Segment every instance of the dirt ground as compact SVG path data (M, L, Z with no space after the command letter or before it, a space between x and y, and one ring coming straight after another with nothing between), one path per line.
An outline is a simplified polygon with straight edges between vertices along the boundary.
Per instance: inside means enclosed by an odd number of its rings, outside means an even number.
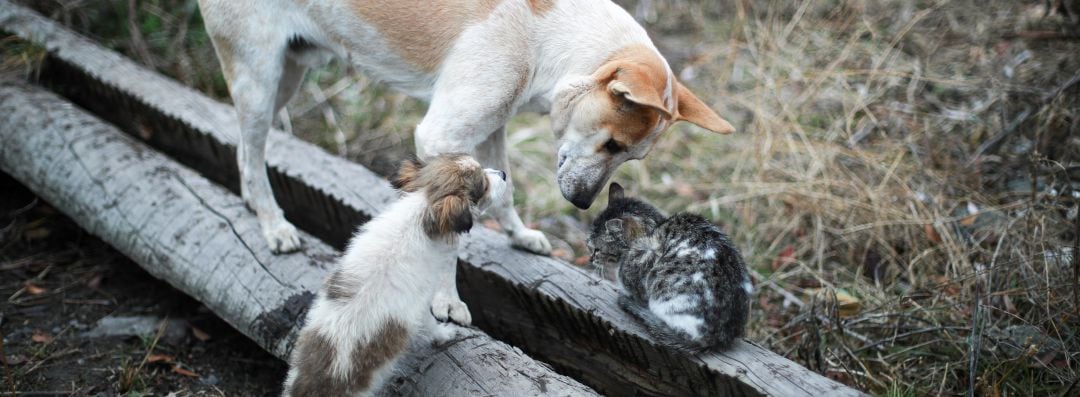
M3 337L0 355L3 359L1 395L211 395L252 396L277 395L287 367L194 300L152 276L100 240L84 232L77 225L7 175L0 173L0 252L0 333ZM101 324L115 324L109 320L142 319L143 327L97 327ZM98 331L112 331L116 336L92 336Z

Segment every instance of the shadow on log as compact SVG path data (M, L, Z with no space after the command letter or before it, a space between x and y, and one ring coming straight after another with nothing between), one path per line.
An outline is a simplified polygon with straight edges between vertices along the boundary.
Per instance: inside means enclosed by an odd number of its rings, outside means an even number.
M0 157L0 167L74 220L91 233L103 239L150 272L207 305L215 313L278 357L286 357L309 305L338 253L308 235L304 253L274 257L265 243L254 215L247 210L241 199L40 87L0 81ZM383 390L383 395L595 395L593 391L517 350L478 331L471 331L467 337L438 347L417 343L400 365L400 373Z
M582 270L556 260L511 250L505 236L478 227L465 239L458 271L459 291L471 308L475 323L491 335L512 344L603 393L611 395L761 395L794 396L855 395L861 393L811 371L752 342L741 341L725 353L691 356L654 344L641 327L616 306L617 289ZM47 47L50 56L41 74L42 83L201 172L235 190L236 185L234 152L238 125L233 110L70 32L38 15L0 0L0 28ZM277 130L270 132L267 159L275 194L290 221L334 246L342 247L356 226L383 208L392 195L386 184L365 168L333 156Z

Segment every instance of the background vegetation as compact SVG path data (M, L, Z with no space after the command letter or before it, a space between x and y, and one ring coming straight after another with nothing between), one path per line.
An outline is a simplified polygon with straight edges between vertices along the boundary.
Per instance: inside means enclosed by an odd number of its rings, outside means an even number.
M953 0L681 1L619 1L647 27L681 79L740 130L732 136L716 136L683 124L669 131L646 160L625 164L613 179L668 211L696 211L725 226L752 266L757 290L749 338L836 380L880 395L962 394L971 390L983 395L1075 394L1080 360L1080 263L1078 259L1080 174L1080 1ZM393 167L393 160L411 151L411 130L423 115L424 105L393 92L340 64L312 73L281 119L281 128L384 173ZM158 70L226 101L228 97L194 0L101 1L43 0L32 5L60 21ZM572 208L554 188L554 140L546 117L521 114L510 125L518 208L526 220L556 238L556 255L578 264L585 253L583 228L604 202L585 213ZM23 63L30 51L8 49L5 62Z

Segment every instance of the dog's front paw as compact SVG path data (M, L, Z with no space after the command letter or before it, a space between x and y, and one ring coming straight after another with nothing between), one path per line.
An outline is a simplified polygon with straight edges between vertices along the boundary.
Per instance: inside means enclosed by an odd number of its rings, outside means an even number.
M298 233L295 227L284 219L279 219L275 221L263 226L263 234L272 252L276 254L292 252L301 248L301 241Z
M514 232L510 239L513 247L541 255L550 255L552 249L550 243L545 235L541 231L530 229L522 229Z
M440 292L436 294L432 301L431 310L434 317L441 322L452 321L455 323L467 326L471 324L471 314L466 304L461 300Z

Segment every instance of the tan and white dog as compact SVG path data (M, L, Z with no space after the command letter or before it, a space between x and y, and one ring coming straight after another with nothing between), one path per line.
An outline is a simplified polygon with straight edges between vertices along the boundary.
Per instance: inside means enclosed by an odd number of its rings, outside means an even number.
M242 128L238 157L243 198L258 215L264 236L275 253L299 249L299 237L274 200L265 170L265 140L274 115L295 92L308 68L321 66L334 56L347 60L371 76L431 105L415 132L417 154L422 160L441 153L471 153L486 167L508 171L505 123L519 111L550 112L554 131L559 139L557 181L563 196L579 208L588 208L613 171L625 161L645 157L663 131L676 121L685 120L714 132L729 133L734 129L678 81L641 26L628 13L608 0L199 0L201 12L223 68ZM491 210L516 247L545 255L551 246L542 232L526 228L512 206L512 194L507 194ZM458 297L451 284L448 295L453 302Z

